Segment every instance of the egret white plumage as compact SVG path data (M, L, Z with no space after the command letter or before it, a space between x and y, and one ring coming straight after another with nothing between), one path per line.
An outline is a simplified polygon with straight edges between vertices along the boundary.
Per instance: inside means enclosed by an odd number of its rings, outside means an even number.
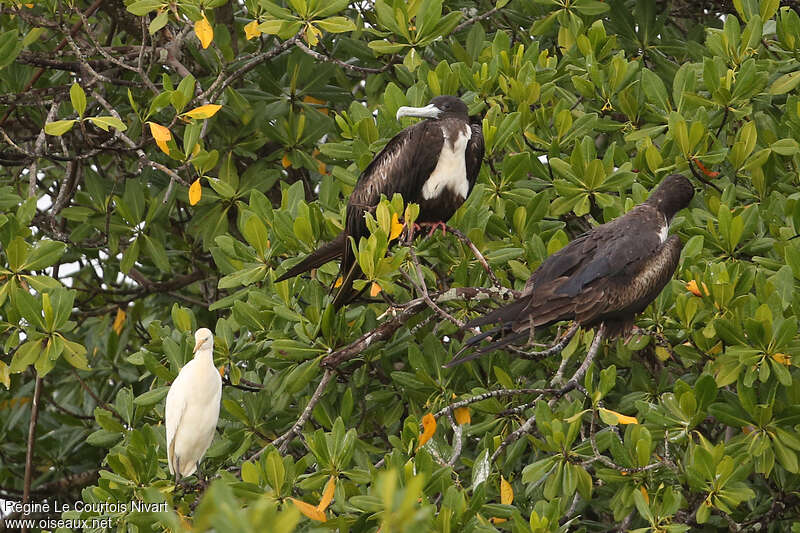
M168 462L170 474L174 474L177 479L193 474L213 440L219 415L222 386L221 377L213 362L213 334L208 328L201 328L195 332L194 358L183 367L170 388L166 398L165 417Z

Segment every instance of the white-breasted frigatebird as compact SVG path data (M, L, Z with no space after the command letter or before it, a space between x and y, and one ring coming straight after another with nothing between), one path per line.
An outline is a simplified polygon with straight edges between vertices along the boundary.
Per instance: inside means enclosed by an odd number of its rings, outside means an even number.
M689 204L695 192L689 180L677 173L666 177L645 202L636 206L623 216L589 230L546 259L528 280L521 296L509 304L468 322L464 328L500 323L498 327L471 337L459 353L490 337L491 343L464 357L457 356L444 366L449 367L478 357L483 354L515 343L530 336L531 328L548 326L563 320L572 320L581 326L589 328L602 325L607 339L631 332L636 315L645 309L659 294L674 274L683 245L678 235L668 236L669 223L674 215Z
M436 96L424 107L400 107L396 115L398 119L403 116L419 117L428 119L406 128L392 138L361 174L348 201L344 230L332 241L323 245L275 280L282 281L341 257L340 273L343 281L332 303L338 308L352 298L352 282L360 273L351 245L350 237L357 243L369 234L364 215L375 208L383 195L390 199L396 193L400 193L406 203L417 203L420 208L417 223L445 223L464 202L475 184L484 156L484 141L480 124L470 124L467 105L459 98L454 96Z

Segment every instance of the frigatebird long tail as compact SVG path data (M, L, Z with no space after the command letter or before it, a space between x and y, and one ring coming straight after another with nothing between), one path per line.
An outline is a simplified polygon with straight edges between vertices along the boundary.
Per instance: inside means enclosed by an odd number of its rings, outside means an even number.
M342 256L346 236L344 231L339 233L332 241L324 244L309 254L308 256L288 270L275 281L278 282L286 280L321 266L328 262L338 258Z

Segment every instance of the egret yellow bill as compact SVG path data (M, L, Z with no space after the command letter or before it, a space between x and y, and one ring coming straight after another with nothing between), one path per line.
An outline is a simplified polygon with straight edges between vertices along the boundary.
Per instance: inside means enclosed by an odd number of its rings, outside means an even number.
M170 474L174 474L177 479L193 474L210 445L214 437L219 414L222 386L221 377L213 362L213 334L208 328L201 328L195 332L194 358L183 367L170 388L166 398L165 417L168 462Z

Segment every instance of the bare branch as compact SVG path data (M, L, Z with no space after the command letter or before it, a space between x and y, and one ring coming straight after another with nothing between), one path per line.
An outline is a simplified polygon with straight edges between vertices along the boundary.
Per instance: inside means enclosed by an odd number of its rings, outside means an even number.
M37 372L31 408L31 416L29 424L25 469L25 473L23 495L22 503L25 504L29 502L31 493L31 488L33 468L33 458L35 443L35 438L39 409L39 403L41 395L42 385L42 379ZM27 525L23 525L23 533L28 531Z

